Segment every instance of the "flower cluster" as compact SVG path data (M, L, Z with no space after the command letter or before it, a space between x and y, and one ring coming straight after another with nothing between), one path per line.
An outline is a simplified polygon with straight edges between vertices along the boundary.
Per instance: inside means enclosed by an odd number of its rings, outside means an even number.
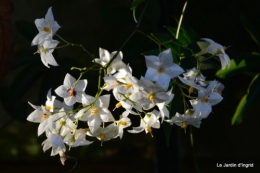
M39 123L38 132L38 136L45 132L47 139L42 143L44 152L52 147L51 156L59 154L63 163L66 159L66 144L69 148L91 144L95 138L101 141L101 145L105 141L119 137L122 138L125 128L132 128L126 131L130 133L139 133L143 131L152 135L153 128L160 128L161 123L166 122L180 126L185 129L190 125L200 128L201 120L208 117L212 110L212 106L218 104L222 99L221 92L224 87L221 83L215 80L211 81L207 81L200 71L199 67L190 69L186 72L177 64L173 62L171 49L167 49L163 51L157 56L153 55L145 56L147 70L144 77L139 79L133 76L132 68L123 62L123 54L120 50L110 53L106 50L101 48L99 50L99 58L93 59L93 64L104 71L103 81L104 85L99 87L95 96L88 95L86 90L88 82L87 79L81 79L82 75L77 79L69 74L66 75L63 84L54 90L57 96L63 99L63 103L51 94L51 88L47 94L47 100L44 106L36 106L29 103L35 110L28 116L27 120L32 122ZM49 68L48 64L55 66L58 65L52 55L53 50L59 42L52 39L56 32L60 27L55 20L50 7L44 19L37 19L35 23L40 33L32 40L32 45L38 45L38 52L40 53L43 64ZM180 87L184 100L184 109L183 114L177 112L174 116L170 117L168 104L174 99L173 88L171 82L175 82L175 87ZM222 46L209 39L202 39L208 42L208 47L204 50L205 54L211 54L219 57L222 64L222 68L228 67L230 62L228 55L226 55ZM104 90L112 92L113 97L117 102L113 109L124 108L120 116L114 116L108 108L111 100L111 94L102 95ZM140 117L140 125L137 127L131 127L131 122L130 115ZM86 122L84 127L79 127L79 121ZM80 105L75 109L73 108L75 103ZM87 135L91 140L86 140Z

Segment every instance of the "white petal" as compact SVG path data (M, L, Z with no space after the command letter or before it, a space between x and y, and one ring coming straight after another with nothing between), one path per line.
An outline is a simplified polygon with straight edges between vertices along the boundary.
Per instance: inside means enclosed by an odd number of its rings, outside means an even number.
M167 90L170 82L171 78L169 75L161 73L156 81L156 83L160 85L160 86L166 90Z
M100 97L99 96L100 105L99 106L103 108L108 108L110 101L110 94L106 94L108 95L104 95Z
M83 79L85 80L79 80L75 88L76 91L85 91L86 87L88 82L87 79Z
M55 93L59 96L63 98L66 98L70 96L67 91L68 91L69 88L67 88L63 85L59 86L56 90L55 88Z
M74 105L76 102L76 98L71 96L70 96L66 98L64 98L64 102L69 106Z
M159 58L157 56L151 55L149 56L145 56L146 64L147 68L151 68L156 69L159 67L160 64L161 66Z
M75 78L68 73L67 73L64 80L64 86L69 89L70 88L72 87L76 80Z
M145 75L145 78L151 81L155 81L158 80L158 76L159 77L157 69L152 68L148 68Z

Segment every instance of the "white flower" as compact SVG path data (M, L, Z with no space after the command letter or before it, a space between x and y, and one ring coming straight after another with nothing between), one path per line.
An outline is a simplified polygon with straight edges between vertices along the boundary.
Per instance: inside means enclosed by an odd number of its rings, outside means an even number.
M107 73L109 74L113 74L117 71L121 69L125 69L125 71L127 71L129 70L125 63L122 61L123 55L121 51L120 51L117 56L112 62L107 69ZM117 51L115 51L110 54L107 50L100 48L99 49L99 53L100 59L98 58L94 59L94 61L104 67L104 66L108 64L111 59L116 55Z
M94 132L89 131L86 133L90 136L98 137L96 138L101 141L101 147L103 143L103 142L109 140L113 138L115 138L118 133L118 127L114 124L116 123L113 123L104 128L100 127Z
M185 132L186 132L187 125L191 125L198 128L200 127L201 121L202 118L198 116L194 115L195 110L188 110L184 113L186 114L180 114L177 112L174 117L171 118L171 120L166 120L164 121L168 122L172 125L173 124L175 124L182 127L180 128L184 128Z
M43 106L36 106L28 102L35 110L27 117L27 120L32 122L39 123L40 123L38 127L38 136L39 136L45 131L49 128L52 128L52 122L53 122L50 116L51 116L50 112Z
M47 101L45 102L45 106L46 110L50 111L51 112L57 112L57 109L61 109L63 107L63 103L56 99L56 96L52 96L51 94L51 90L50 88L47 94Z
M59 42L55 40L53 40L47 39L49 40L45 40L39 44L38 45L38 52L40 53L41 59L41 60L46 67L50 68L48 64L55 66L59 66L58 65L52 54L52 53Z
M116 121L116 123L118 127L118 135L120 138L121 139L123 135L123 129L130 126L131 124L131 120L127 117L129 113L129 111L125 111L125 113L124 111L120 117L120 120Z
M166 90L159 85L150 81L145 79L146 78L141 78L141 79L139 82L140 88L140 92L135 94L137 98L141 96L139 95L142 95L142 99L141 100L139 99L138 103L142 105L143 109L147 110L152 108L158 103L162 103L169 100L170 96L166 93Z
M45 19L36 19L35 22L36 26L39 31L38 35L34 38L31 44L33 45L37 45L43 42L44 40L48 39L52 39L53 36L60 27L56 21L54 21L54 19L52 11L52 7L51 6L48 10L47 14L45 15Z
M210 114L212 110L212 106L217 104L223 99L221 95L218 93L214 92L214 88L216 87L217 81L211 81L209 85L206 89L202 91L198 91L198 99L194 100L190 100L190 102L193 107L197 112L197 109L200 113L199 116L201 116L203 118L207 118L209 114Z
M176 64L173 63L173 59L172 56L171 51L172 50L168 49L159 54L157 58L157 56L149 55L151 56L145 56L146 64L147 68L148 68L145 75L145 78L149 80L154 81L165 89L168 89L169 83L171 79L179 75L185 71L182 68Z
M82 98L85 94L84 90L85 90L87 85L87 81L86 79L82 80L80 80L76 82L76 79L69 74L67 73L64 80L64 85L59 86L55 91L57 95L58 95L63 98L65 103L70 106L76 103L77 102L81 103L82 102Z
M46 133L47 139L42 143L43 147L43 151L45 152L47 150L52 147L51 156L53 156L66 151L66 149L65 145L61 136L53 133L49 131L46 131Z
M206 50L206 52L211 54L214 55L218 56L220 59L222 67L222 70L226 68L226 66L230 67L230 60L228 55L226 54L223 46L217 43L210 39L206 38L202 38L202 40L204 40L209 43L209 45Z
M151 112L147 113L143 119L141 119L140 124L140 126L138 127L133 127L133 130L128 130L128 132L133 133L139 133L143 131L144 129L146 133L150 133L152 136L152 127L155 128L159 129L160 127L160 123L158 119L159 117L160 116L158 111L154 110Z
M167 101L160 103L158 103L156 104L159 109L161 118L162 118L162 124L163 122L165 117L169 118L169 111L166 106L171 102L174 96L174 94L172 94L172 87L167 93L168 96L169 94L169 99Z
M52 118L55 123L54 124L54 129L52 130L55 130L57 134L58 134L64 137L65 136L70 132L74 131L75 128L76 130L76 125L74 123L69 117L66 113L64 109L62 108L59 113L55 114Z
M78 129L74 132L76 133L68 133L64 139L64 142L70 146L72 147L76 147L81 146L88 145L92 143L92 141L89 141L85 139L87 130L85 129Z
M82 103L84 106L89 105L94 103L94 104L91 108L87 107L83 109L80 110L75 116L75 118L79 118L79 120L84 121L88 121L88 124L91 131L94 132L97 130L102 122L109 122L114 121L114 118L111 113L108 109L109 104L110 100L110 95L104 95L100 97L94 102L95 98L91 96L86 95L84 96L83 97L83 101Z

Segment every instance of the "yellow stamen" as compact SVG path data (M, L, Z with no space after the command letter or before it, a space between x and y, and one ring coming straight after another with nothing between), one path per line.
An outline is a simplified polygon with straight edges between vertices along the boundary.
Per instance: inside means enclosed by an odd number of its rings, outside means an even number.
M48 27L44 27L43 30L45 32L50 33L51 31Z
M124 121L120 121L119 124L125 126L128 124Z
M132 86L132 84L126 84L125 87L127 89L131 88Z
M151 95L150 93L148 97L150 101L153 101L154 99L154 94L152 92Z
M152 133L152 129L149 125L146 129L149 133Z
M118 108L122 106L123 105L119 102L118 102L115 107Z
M93 108L91 111L91 114L97 114L98 113L98 109L97 108Z
M193 87L189 87L188 91L189 93L190 94L194 92L194 88Z
M202 98L201 101L204 102L208 102L208 98Z
M45 113L41 116L45 119L49 118L50 115Z
M226 50L228 48L225 46L223 46L223 49Z
M188 124L186 123L188 122L184 121L182 123L181 129L182 128L186 129Z
M102 141L103 142L105 138L105 136L106 135L102 134L100 136L100 141Z
M47 106L46 104L45 108L47 108L45 109L49 111L51 108L51 106Z

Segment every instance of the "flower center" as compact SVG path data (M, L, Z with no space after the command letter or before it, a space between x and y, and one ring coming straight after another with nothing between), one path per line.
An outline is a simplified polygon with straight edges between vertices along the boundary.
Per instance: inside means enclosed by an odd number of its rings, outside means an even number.
M198 72L194 72L194 76L197 77L201 76L200 75L200 71L196 71Z
M43 46L41 50L45 55L47 51Z
M44 27L43 30L45 32L50 33L51 31L48 27Z
M93 108L91 111L91 114L97 114L98 113L98 109L97 108Z
M68 92L70 96L75 97L76 95L76 90L75 92L74 88L70 88L67 92Z
M66 122L62 120L59 122L60 126L62 126L66 125Z
M193 115L195 111L193 110L188 109L186 113L190 116L192 116Z
M163 73L164 72L164 68L160 67L157 69L158 74L159 73Z
M42 115L42 118L46 119L49 118L50 115L45 113Z
M70 142L74 143L76 141L74 136L73 135L70 139Z
M126 84L125 87L127 89L131 88L132 86L132 84Z
M208 98L205 98L205 97L200 100L203 102L208 102Z

